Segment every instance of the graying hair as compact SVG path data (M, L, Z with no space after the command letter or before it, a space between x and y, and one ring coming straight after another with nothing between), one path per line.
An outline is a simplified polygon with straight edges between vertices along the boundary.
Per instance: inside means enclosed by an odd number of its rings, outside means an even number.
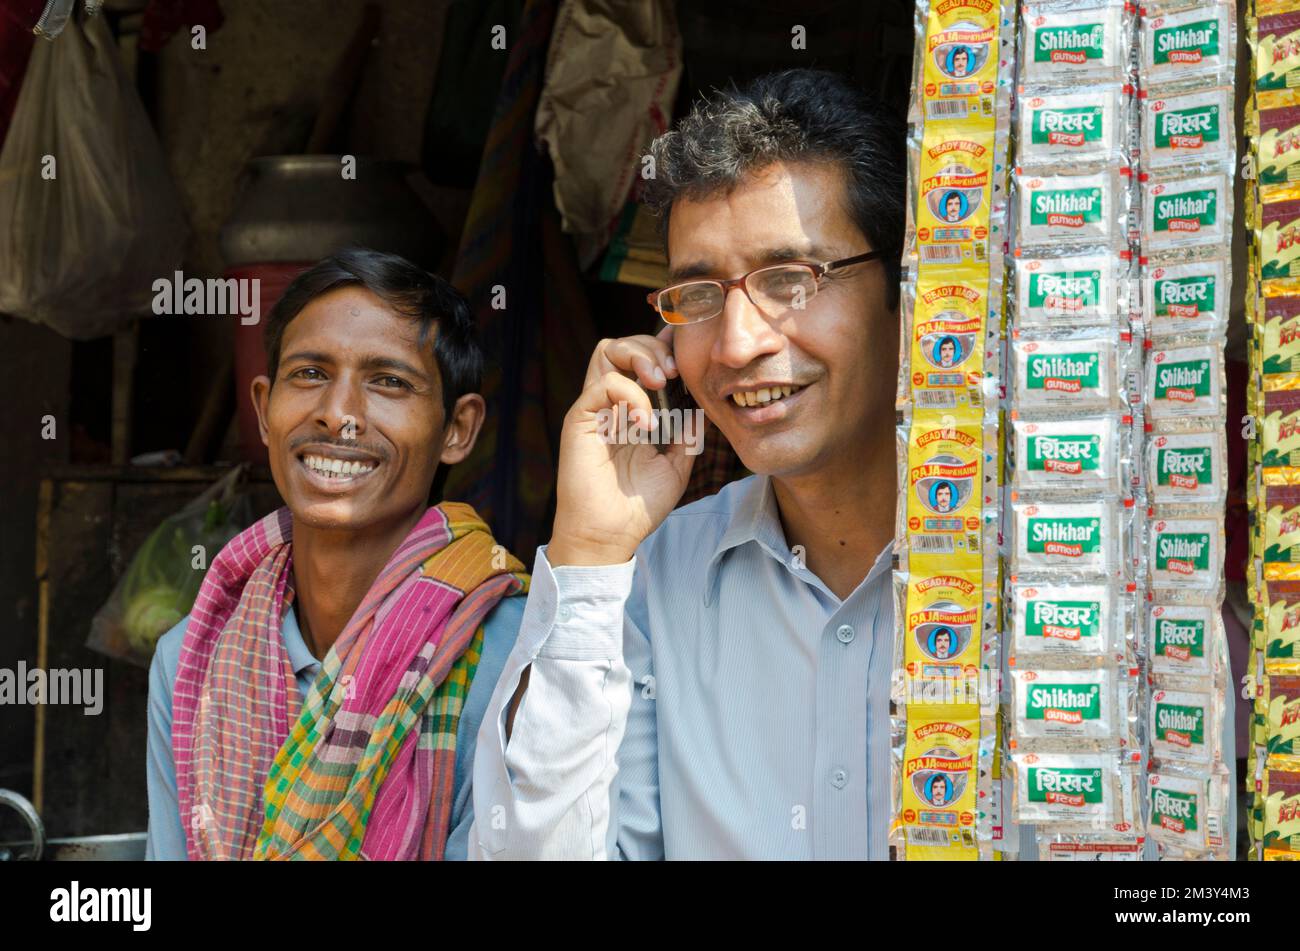
M697 103L678 125L653 141L654 177L647 181L642 198L659 217L665 248L672 205L680 198L703 199L732 189L751 173L777 161L833 162L843 167L848 179L847 210L872 247L883 252L891 289L891 306L896 303L904 227L906 178L904 124L889 109L864 97L847 79L829 72L797 68L761 77L742 89L717 90Z

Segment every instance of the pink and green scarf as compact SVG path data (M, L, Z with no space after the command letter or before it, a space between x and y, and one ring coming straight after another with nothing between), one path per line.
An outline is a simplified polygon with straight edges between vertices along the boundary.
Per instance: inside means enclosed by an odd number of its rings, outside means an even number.
M280 629L292 595L291 513L283 507L241 533L219 552L204 580L187 625L174 686L172 740L181 815L190 859L442 859L453 801L457 725L481 651L483 620L502 598L526 592L529 580L520 563L494 542L488 528L468 504L446 503L429 509L392 556L325 659L318 677L302 704Z

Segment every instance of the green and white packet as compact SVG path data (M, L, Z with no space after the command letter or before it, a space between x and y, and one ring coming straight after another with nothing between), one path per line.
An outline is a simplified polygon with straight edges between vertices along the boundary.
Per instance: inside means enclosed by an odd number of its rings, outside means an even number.
M1018 663L1036 664L1049 658L1101 658L1122 647L1124 636L1124 621L1119 603L1118 586L1115 582L1078 583L1030 582L1015 581L1008 585L1012 625L1012 655Z
M1018 750L1039 741L1062 742L1093 741L1112 746L1120 745L1124 734L1120 724L1126 721L1124 705L1119 698L1122 679L1124 689L1128 686L1129 677L1118 678L1110 665L1081 670L1016 668L1011 670L1013 733Z
M1215 650L1221 622L1217 607L1211 598L1202 603L1184 603L1166 596L1167 592L1153 592L1153 602L1148 606L1147 633L1149 638L1148 655L1151 672L1157 676L1192 677L1209 677L1213 674Z
M1021 10L1019 77L1022 83L1050 83L1075 86L1106 81L1123 81L1128 75L1133 20L1127 5L1110 0L1065 4L1055 0L1023 3Z
M1121 518L1131 516L1131 506L1119 506L1114 499L1100 499L1063 503L1041 503L1013 502L1013 540L1011 570L1016 579L1040 576L1073 579L1119 577L1123 568L1119 535Z
M1126 326L1128 321L1131 261L1126 252L1116 253L1101 248L1096 251L1050 255L1019 252L1010 259L1014 277L1013 291L1017 327L1048 329L1086 325Z
M1143 258L1141 270L1144 321L1152 338L1185 337L1194 335L1219 338L1226 334L1230 302L1230 265L1225 253L1201 260L1151 263Z
M1148 531L1148 565L1151 589L1193 589L1212 593L1218 591L1222 584L1223 540L1223 513L1214 515L1180 518L1157 517L1150 520Z
M1205 507L1221 507L1227 495L1226 447L1223 429L1200 429L1166 434L1151 434L1147 441L1147 496L1155 506L1178 505L1193 505Z
M1122 495L1125 480L1121 461L1124 457L1126 438L1132 424L1132 417L1112 413L1098 416L1034 420L1016 418L1012 420L1014 453L1010 484L1024 496L1037 493L1036 497L1077 496L1081 493Z
M1158 252L1193 247L1225 248L1231 243L1233 212L1233 177L1231 171L1219 171L1191 177L1177 177L1176 173L1142 173L1142 247L1149 257L1154 257Z
M1196 417L1217 420L1222 419L1225 411L1223 356L1222 346L1201 345L1152 350L1149 354L1145 385L1144 404L1147 421L1153 424Z

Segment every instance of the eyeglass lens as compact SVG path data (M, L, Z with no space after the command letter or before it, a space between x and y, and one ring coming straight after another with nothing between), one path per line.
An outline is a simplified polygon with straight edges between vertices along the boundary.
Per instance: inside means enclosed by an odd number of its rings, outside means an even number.
M802 309L816 292L817 284L814 272L809 267L792 265L767 268L751 273L746 280L746 288L753 303L768 315L776 315L791 309ZM725 303L723 288L719 283L708 281L685 283L663 291L659 298L659 305L666 318L678 322L692 322L708 319L720 313Z

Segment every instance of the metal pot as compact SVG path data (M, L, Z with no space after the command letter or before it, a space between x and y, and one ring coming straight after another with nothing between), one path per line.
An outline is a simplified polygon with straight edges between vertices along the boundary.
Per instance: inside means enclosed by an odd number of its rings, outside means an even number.
M0 862L26 861L139 861L145 859L147 834L143 832L107 835L46 839L44 825L31 803L21 795L8 789L0 789L0 807L8 807L18 811L29 827L32 839L20 842L0 842Z
M398 254L430 270L438 265L446 246L446 235L411 183L411 176L422 174L413 165L393 160L355 157L355 178L344 178L344 155L290 155L253 158L245 168L246 184L233 213L221 231L220 244L227 266L279 262L314 262L346 246L357 245Z

